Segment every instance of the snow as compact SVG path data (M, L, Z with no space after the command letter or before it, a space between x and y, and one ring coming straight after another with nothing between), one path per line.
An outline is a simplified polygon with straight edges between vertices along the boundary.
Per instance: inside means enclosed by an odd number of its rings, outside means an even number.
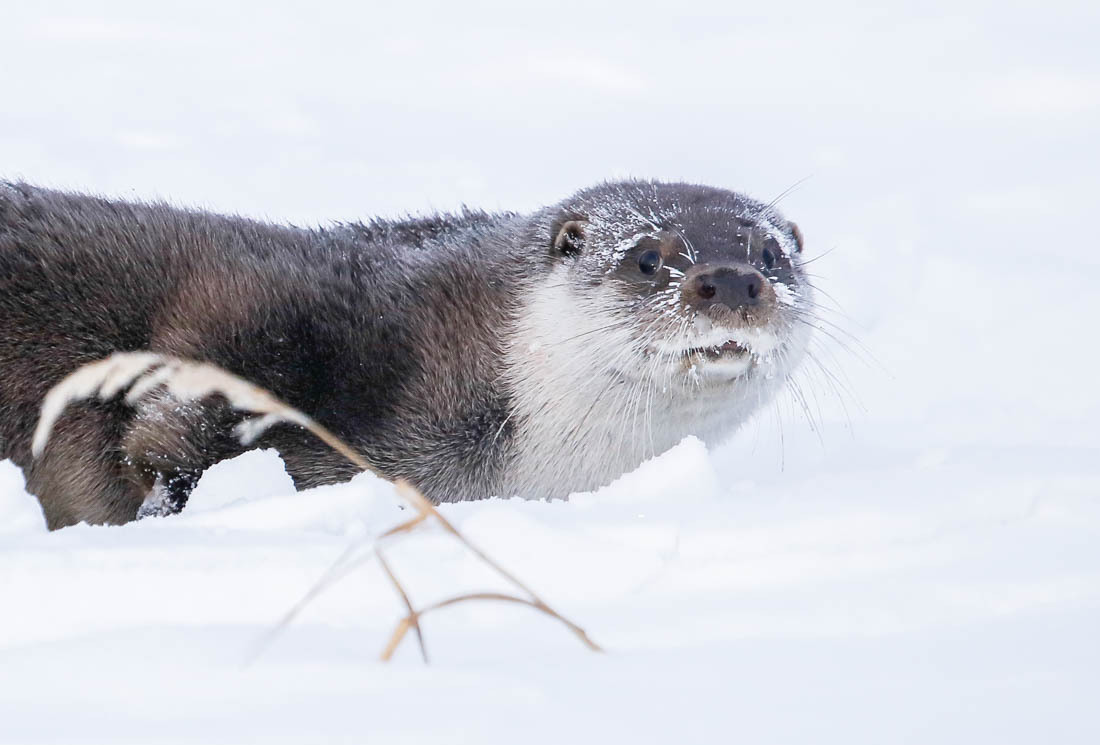
M377 659L403 608L373 561L324 591L256 654L274 626L342 554L408 516L390 487L371 476L295 495L276 454L255 451L209 471L184 514L112 528L80 525L49 534L14 465L0 462L0 743L411 742L1092 743L1100 740L1100 452L1096 333L1100 257L1094 245L1100 99L1096 4L1054 1L1041 9L966 0L941 9L852 3L681 7L681 13L640 14L636 5L497 11L483 3L383 10L351 3L307 12L261 4L188 4L186 11L121 2L94 15L84 4L7 7L0 40L11 66L0 102L0 176L131 197L156 198L299 223L460 206L530 210L602 179L623 175L683 179L740 189L765 202L808 176L777 205L802 228L820 301L830 306L798 380L815 427L792 395L763 412L728 444L708 450L691 439L602 490L551 503L504 499L444 506L446 517L608 650L592 655L557 623L526 608L487 603L456 606L425 618L429 667L408 638L388 666ZM505 588L486 568L439 529L398 538L386 554L419 605L465 590Z
M323 593L284 631L251 657L279 619L349 546L405 518L389 485L365 473L347 485L214 503L213 496L263 492L285 475L273 453L251 453L213 469L196 492L197 509L116 528L77 526L49 535L40 521L4 538L0 574L5 599L0 708L8 742L181 742L195 739L299 741L305 739L492 742L521 737L541 743L608 736L645 742L699 741L725 731L767 743L842 738L849 742L1033 740L1086 741L1097 733L1093 712L1098 651L1094 639L1100 593L1096 548L1100 522L1096 474L1006 479L990 489L991 462L974 453L925 452L914 458L880 456L859 469L752 480L722 474L727 465L691 439L605 489L564 502L498 500L444 506L448 519L586 629L608 652L590 654L557 624L526 609L491 604L451 608L424 622L432 666L422 666L410 639L389 666L375 659L401 613L399 601L371 562ZM388 556L418 603L466 590L505 588L472 557L437 529L394 542ZM34 501L17 488L5 491L0 508L31 510Z

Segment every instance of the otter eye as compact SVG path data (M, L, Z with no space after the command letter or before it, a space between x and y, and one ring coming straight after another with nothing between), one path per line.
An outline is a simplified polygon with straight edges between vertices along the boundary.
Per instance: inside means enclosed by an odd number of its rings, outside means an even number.
M651 249L642 253L638 260L639 268L643 274L653 276L662 267L663 261L659 252Z
M765 248L762 253L762 256L765 267L769 270L773 269L775 264L775 256L769 249Z

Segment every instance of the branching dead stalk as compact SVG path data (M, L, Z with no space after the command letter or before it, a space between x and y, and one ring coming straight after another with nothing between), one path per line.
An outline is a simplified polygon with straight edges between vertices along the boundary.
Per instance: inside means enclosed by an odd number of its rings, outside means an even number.
M423 661L429 662L420 621L425 614L466 601L500 601L526 605L558 620L592 651L603 651L582 628L554 610L528 587L469 540L443 516L431 502L409 482L400 479L395 482L397 493L417 511L412 518L380 534L374 541L373 554L400 597L407 613L398 623L382 653L381 660L389 661L410 629L415 631ZM58 418L69 403L92 398L110 399L126 390L125 400L132 405L152 389L161 388L183 402L220 394L236 409L254 415L238 424L234 431L243 444L251 444L271 426L284 421L302 426L362 470L386 478L355 450L328 429L265 390L216 366L147 352L121 352L80 367L53 387L46 395L31 446L35 456L41 455ZM380 548L380 542L415 531L432 520L519 591L517 595L495 592L470 593L451 597L417 609ZM360 562L349 563L356 546L347 550L273 630L273 634L289 623L306 604Z

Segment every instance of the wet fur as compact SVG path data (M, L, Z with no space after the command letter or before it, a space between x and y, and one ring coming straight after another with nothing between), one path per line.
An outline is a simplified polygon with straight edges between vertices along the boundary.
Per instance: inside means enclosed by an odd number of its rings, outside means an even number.
M736 395L658 376L655 366L641 382L616 377L616 365L630 365L643 328L690 339L685 327L638 325L639 303L591 249L578 259L554 250L555 238L565 219L590 218L606 202L638 204L671 196L657 211L724 200L729 214L762 207L723 191L680 185L658 187L641 182L598 187L528 216L471 212L420 219L305 229L184 210L164 204L134 204L0 182L0 457L10 457L26 471L28 489L40 498L51 529L81 521L119 523L131 520L158 480L179 508L204 469L243 450L230 433L240 416L218 398L184 406L155 392L132 409L117 401L76 405L63 416L42 458L32 459L28 445L42 398L50 387L78 366L120 350L145 350L210 361L269 389L355 446L384 473L411 480L437 502L512 493L554 497L605 483L690 433L716 439L733 431L784 379L742 386ZM278 448L300 488L346 479L354 473L345 461L296 427L285 425L270 429L257 446ZM593 221L589 250L601 241ZM785 223L769 230L790 235Z

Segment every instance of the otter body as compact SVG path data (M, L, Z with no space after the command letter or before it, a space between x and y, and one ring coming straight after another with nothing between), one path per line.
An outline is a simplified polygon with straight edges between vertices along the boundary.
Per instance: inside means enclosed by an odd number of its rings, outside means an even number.
M731 192L686 184L628 182L595 187L531 215L464 213L308 230L151 204L135 204L0 182L0 454L21 465L52 529L77 522L118 523L132 520L153 497L169 511L179 510L204 469L244 450L231 431L241 416L218 397L184 405L155 390L132 408L117 400L77 405L64 414L41 458L32 458L29 444L42 399L51 386L79 366L118 351L145 350L213 362L274 392L353 444L384 474L409 479L437 502L514 494L542 498L600 486L692 433L711 441L727 436L782 384L806 345L809 298L797 264L801 237L775 210ZM347 479L355 472L342 458L293 425L268 430L256 446L277 448L299 488Z

